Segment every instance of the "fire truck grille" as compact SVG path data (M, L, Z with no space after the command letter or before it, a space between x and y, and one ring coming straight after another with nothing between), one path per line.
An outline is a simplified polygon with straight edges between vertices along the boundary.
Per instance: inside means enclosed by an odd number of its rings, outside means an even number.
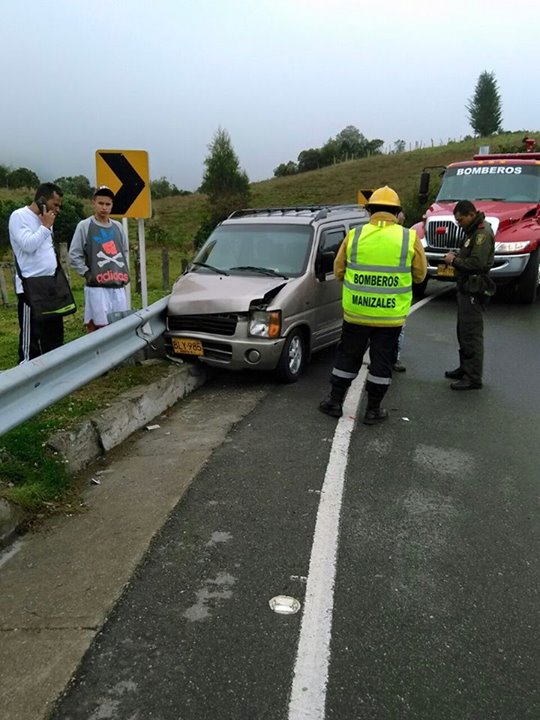
M427 245L428 248L452 250L459 248L465 237L462 230L450 220L430 220L428 222L426 235Z

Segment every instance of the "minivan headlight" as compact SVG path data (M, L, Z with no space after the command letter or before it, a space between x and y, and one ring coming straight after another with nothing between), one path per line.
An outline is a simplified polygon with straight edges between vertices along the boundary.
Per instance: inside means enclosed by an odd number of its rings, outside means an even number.
M281 332L281 311L253 311L250 316L249 325L249 335L258 337L275 338L279 337Z

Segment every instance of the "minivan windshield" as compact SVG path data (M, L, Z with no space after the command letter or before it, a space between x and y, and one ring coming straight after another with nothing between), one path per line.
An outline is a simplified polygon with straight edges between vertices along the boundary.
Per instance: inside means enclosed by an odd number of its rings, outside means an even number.
M303 274L308 260L313 235L311 226L276 224L269 223L261 224L240 223L219 226L210 236L194 259L193 272L212 272L208 265L232 275L250 275L296 277Z
M443 182L437 197L437 201L457 201L463 199L474 200L495 200L507 202L519 202L536 203L540 202L540 165L498 164L484 165L465 167L451 167L447 169Z

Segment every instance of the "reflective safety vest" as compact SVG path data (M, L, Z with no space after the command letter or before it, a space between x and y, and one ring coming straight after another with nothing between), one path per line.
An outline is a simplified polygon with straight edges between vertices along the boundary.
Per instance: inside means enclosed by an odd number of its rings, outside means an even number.
M378 326L399 326L405 323L412 301L412 277L411 270L416 233L397 224L380 221L377 225L370 223L350 231L347 239L346 258L346 268L343 283L342 302L345 320L351 323Z

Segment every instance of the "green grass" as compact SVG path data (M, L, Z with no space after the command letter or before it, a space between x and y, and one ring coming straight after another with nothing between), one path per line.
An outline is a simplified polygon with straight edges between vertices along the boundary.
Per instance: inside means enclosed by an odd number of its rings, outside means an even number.
M403 199L412 193L417 194L420 174L424 166L432 165L446 165L452 162L469 159L477 152L480 145L490 145L492 151L504 151L505 147L518 145L524 133L513 133L494 137L465 141L446 145L421 149L396 155L382 155L351 161L319 170L288 177L265 181L251 185L255 206L309 203L339 203L356 202L356 193L358 189L378 187L385 184L392 186ZM537 139L540 144L540 134L533 134Z
M53 510L63 503L72 490L71 479L62 461L46 447L47 440L58 431L70 429L82 419L110 404L112 399L130 388L149 383L162 376L169 369L166 363L120 367L83 387L0 438L0 496L17 504L32 515Z
M372 189L388 183L399 193L404 205L410 207L409 218L411 223L419 219L412 215L417 209L417 197L420 174L424 167L442 165L472 158L481 145L490 145L492 152L503 152L519 147L524 132L519 132L485 138L481 138L421 149L394 155L381 155L347 162L329 167L292 176L271 179L251 184L251 205L255 207L290 206L304 204L355 203L358 189ZM204 196L196 194L184 197L168 198L154 202L154 220L164 231L169 243L175 244L188 256L192 252L191 239L204 218L207 207ZM529 133L534 137L540 146L540 133Z
M162 247L147 247L147 276L148 302L151 304L170 292L172 285L181 272L182 263L185 253L179 248L174 246L167 249L169 256L169 286L164 289L162 274ZM0 307L0 371L12 367L17 364L18 327L16 299L11 280L6 277L9 290L9 307ZM78 308L77 313L66 317L64 321L66 343L82 335L85 331L83 323L84 311L84 280L72 271L71 276L73 292ZM132 308L142 308L141 295L134 292L135 287L133 282L132 287ZM133 267L134 257L133 252L130 257L132 278L136 276ZM4 258L8 261L9 257Z

